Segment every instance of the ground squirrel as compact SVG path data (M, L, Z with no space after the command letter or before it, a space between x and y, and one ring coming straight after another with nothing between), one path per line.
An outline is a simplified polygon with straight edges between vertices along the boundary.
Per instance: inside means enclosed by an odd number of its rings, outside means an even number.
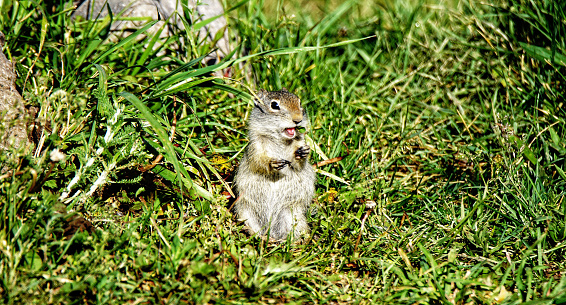
M292 232L294 238L298 238L303 233L308 233L309 229L305 215L314 195L316 178L314 170L308 162L310 148L305 141L305 134L310 127L306 111L302 108L300 99L284 88L280 91L269 92L264 90L259 90L248 123L249 135L249 144L245 151L235 178L235 187L239 196L235 204L235 210L240 220L244 220L252 234L269 235L271 240L281 240L286 238L288 234Z

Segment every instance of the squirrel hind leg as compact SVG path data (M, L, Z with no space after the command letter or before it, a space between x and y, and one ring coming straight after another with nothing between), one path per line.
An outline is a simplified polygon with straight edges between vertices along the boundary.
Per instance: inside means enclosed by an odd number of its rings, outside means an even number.
M302 234L309 232L309 228L305 217L302 211L293 211L290 209L283 209L277 216L273 221L270 227L270 238L276 240L282 240L287 238L290 233L293 234L293 239L298 240Z
M239 221L243 221L247 227L247 232L251 235L258 233L262 234L265 230L266 224L262 223L260 218L251 208L247 208L243 206L236 206L236 211Z
M282 210L272 217L269 228L269 232L265 232L266 234L269 233L269 237L271 240L278 241L284 240L292 229L292 217L289 216L290 212L286 210Z

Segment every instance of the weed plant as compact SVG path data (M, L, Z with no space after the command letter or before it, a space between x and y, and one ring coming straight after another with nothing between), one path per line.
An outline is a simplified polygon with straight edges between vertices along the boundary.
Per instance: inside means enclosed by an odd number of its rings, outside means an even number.
M566 130L564 103L566 79L566 13L559 1L496 0L488 3L471 0L376 1L249 1L225 3L234 52L218 64L206 67L201 61L215 46L196 37L201 23L190 25L162 41L155 35L167 25L142 19L139 30L117 37L108 29L119 13L97 21L71 20L71 2L1 1L0 29L6 36L4 54L16 64L17 85L29 108L38 112L30 130L31 146L0 154L0 296L5 304L246 303L353 303L560 304L566 302L565 246L566 232L565 174ZM241 153L247 143L245 123L255 88L277 90L284 86L301 97L312 121L312 163L319 163L316 197L309 220L313 232L300 243L272 243L246 234L229 209L235 198L230 186Z

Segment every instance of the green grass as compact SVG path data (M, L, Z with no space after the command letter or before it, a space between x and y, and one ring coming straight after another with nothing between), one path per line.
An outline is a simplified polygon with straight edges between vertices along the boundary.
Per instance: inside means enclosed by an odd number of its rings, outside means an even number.
M145 27L118 42L109 42L109 20L70 22L68 2L46 2L9 1L1 6L0 29L7 37L4 52L16 65L17 85L28 106L38 108L39 131L33 135L34 147L0 154L0 166L12 169L0 174L0 296L4 304L196 303L353 303L560 304L566 302L566 173L566 115L564 105L566 78L566 11L554 1L497 0L488 4L472 1L377 1L369 3L318 1L311 16L303 1L249 1L230 12L230 29L237 51L233 61L206 68L199 61L212 47L195 39L197 28L178 32L164 44L144 36ZM314 127L310 135L316 145L312 163L341 156L343 160L318 168L317 192L309 222L313 232L302 244L270 243L246 235L230 211L229 186L246 140L245 123L250 106L250 88L288 89L301 97ZM51 162L49 155L56 148L65 153L65 161ZM233 74L229 79L210 74L231 65ZM150 170L146 169L160 154L164 157Z

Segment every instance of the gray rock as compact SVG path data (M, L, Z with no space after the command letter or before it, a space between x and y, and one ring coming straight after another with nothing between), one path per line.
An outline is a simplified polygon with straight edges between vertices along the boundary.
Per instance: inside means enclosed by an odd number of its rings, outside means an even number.
M218 0L208 0L200 1L200 5L196 5L194 0L189 0L189 5L193 5L196 17L197 18L192 18L193 22L202 20L206 20L218 16L218 15L223 15L199 30L199 34L200 38L206 37L209 41L213 41L219 31L224 31L223 37L216 42L216 47L218 48L216 56L210 56L206 59L224 58L228 53L229 55L231 49L229 43L229 39L227 29L227 22L224 16L224 10L221 4Z
M16 75L13 65L6 57L3 52L0 52L0 151L4 151L12 148L16 149L24 147L29 144L26 128L26 110L24 106L24 100L18 92L15 85ZM0 48L3 48L5 39L4 34L0 32Z
M184 25L182 19L184 15L180 0L134 0L130 1L118 0L83 0L78 6L72 16L74 19L80 16L86 19L94 19L103 18L108 15L108 7L114 16L123 12L122 17L148 17L154 20L161 20L149 32L150 34L163 26L165 20L170 20L168 27L161 32L160 37L164 38L172 34L173 26L184 30ZM227 24L224 14L224 10L221 4L218 0L204 0L198 1L192 0L188 0L188 9L193 12L188 21L192 24L197 22L218 16L214 21L199 29L199 39L206 39L211 42L217 37L218 33L222 31L222 36L215 44L217 51L204 60L209 63L215 63L219 58L223 58L230 53L229 37L226 28ZM145 22L141 21L122 21L114 21L110 28L114 32L122 32L125 30L134 30L140 27Z

